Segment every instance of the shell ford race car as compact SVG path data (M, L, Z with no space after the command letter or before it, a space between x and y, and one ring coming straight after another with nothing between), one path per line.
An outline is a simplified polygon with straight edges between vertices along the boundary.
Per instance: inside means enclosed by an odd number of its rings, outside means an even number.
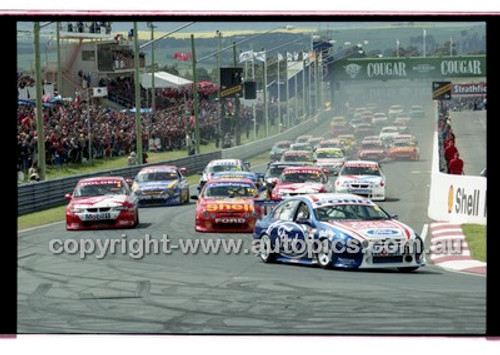
M359 160L357 161L349 161L345 162L335 183L335 192L340 193L349 193L367 197L373 200L385 200L385 195L386 181L385 176L381 170L378 163L374 161L367 161Z
M396 268L405 272L413 271L425 265L423 257L423 241L409 226L397 220L369 199L350 194L313 194L293 197L281 202L271 212L256 223L253 234L254 240L258 240L256 251L263 262L268 263L276 261L304 264L315 264L325 268L350 268L354 269L373 268Z
M197 186L198 192L200 192L206 182L211 178L213 174L218 172L239 171L249 172L249 163L243 161L239 159L216 159L209 162L201 174L202 175Z
M387 152L387 155L390 160L405 159L415 160L419 160L420 157L419 152L419 148L414 142L407 140L401 140L395 139L393 143L390 146Z
M185 168L178 168L174 166L162 165L147 167L141 169L136 176L133 183L132 188L139 201L139 206L160 205L177 205L189 202L189 184L187 179L182 175L188 172Z
M294 195L317 193L332 192L333 188L327 177L321 168L317 167L288 167L283 170L277 183L272 191L271 198L273 200L282 200Z
M258 198L258 192L256 186L251 180L245 179L226 179L222 178L209 180L204 186L199 195L191 197L198 200L195 215L195 230L199 232L217 232L240 233L251 233L256 221L260 214L254 207L254 199Z
M137 199L130 189L126 180L121 177L113 177L97 177L81 179L77 184L72 194L66 194L64 197L70 201L66 208L66 230L132 227L138 226L139 220L139 215Z

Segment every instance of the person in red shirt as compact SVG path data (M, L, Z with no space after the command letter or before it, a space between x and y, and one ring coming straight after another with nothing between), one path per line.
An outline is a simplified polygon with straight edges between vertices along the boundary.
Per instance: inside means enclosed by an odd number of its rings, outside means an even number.
M457 152L454 157L454 158L449 161L448 166L448 170L449 174L455 174L462 175L463 173L463 164L464 166L463 160L459 158L459 153Z
M453 141L449 141L448 145L445 149L444 152L444 156L448 167L449 163L455 156L458 152L458 150L455 145Z

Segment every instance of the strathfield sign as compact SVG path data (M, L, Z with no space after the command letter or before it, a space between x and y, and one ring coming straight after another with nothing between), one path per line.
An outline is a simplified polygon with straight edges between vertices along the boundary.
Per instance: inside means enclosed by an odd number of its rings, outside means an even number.
M421 57L399 58L367 58L345 59L337 61L333 61L329 70L333 73L333 80L374 80L408 79L431 78L435 79L473 77L486 77L486 55L477 55L475 56L447 57Z

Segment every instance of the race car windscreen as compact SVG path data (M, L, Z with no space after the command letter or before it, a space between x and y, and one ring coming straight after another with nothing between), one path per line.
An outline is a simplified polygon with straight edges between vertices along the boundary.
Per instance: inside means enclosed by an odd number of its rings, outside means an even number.
M391 219L390 215L378 206L374 205L356 204L339 204L337 205L328 205L315 208L314 211L316 218L321 221L350 220L386 220Z
M266 172L264 177L267 178L275 177L279 177L284 169L285 169L284 165L283 167L272 167L268 168Z
M282 174L280 178L280 182L285 183L305 183L309 182L316 183L325 183L325 176L318 172L291 172L289 173Z
M329 159L342 158L343 156L342 152L340 151L323 151L321 152L317 152L316 158L319 159Z
M382 143L380 142L362 142L361 145L361 147L365 149L374 148L379 148L383 147Z
M205 197L227 197L231 198L246 197L256 197L256 190L254 186L250 184L240 183L212 183L206 186L203 195Z
M299 154L295 155L284 155L283 157L283 161L288 162L313 162L313 160L312 155L308 155L304 154L298 155Z
M341 173L341 175L375 175L380 176L380 171L378 167L372 166L345 166L344 164L344 167Z
M167 171L158 171L156 172L149 172L139 173L136 178L137 183L138 182L144 182L165 181L174 180L178 179L178 175L176 172L172 171L171 172Z
M128 194L127 190L123 184L119 182L110 182L108 183L100 183L82 184L78 185L74 192L73 197L87 197L94 196L113 195Z
M416 145L410 141L395 141L393 144L394 147L412 147Z
M206 168L209 170L206 172L211 173L223 172L234 171L243 171L243 170L242 166L238 165L230 164L226 164L228 165L216 165Z

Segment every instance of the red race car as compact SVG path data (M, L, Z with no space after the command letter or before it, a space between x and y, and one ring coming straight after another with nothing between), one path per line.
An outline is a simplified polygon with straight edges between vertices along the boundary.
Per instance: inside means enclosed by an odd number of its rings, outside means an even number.
M411 140L404 139L395 139L393 143L390 146L387 152L387 157L392 160L403 159L416 160L420 160L420 154L418 144Z
M250 179L236 179L220 178L209 180L202 189L199 195L191 197L198 200L195 215L195 230L199 232L217 232L240 233L252 233L256 221L260 216L260 212L254 207L254 200L259 197L259 192L255 184Z
M126 180L121 177L111 177L102 177L86 178L79 181L76 186L72 194L68 194L64 197L70 201L66 208L66 229L71 230L132 227L138 226L139 221L138 202L137 197L132 192Z
M380 161L386 158L386 152L385 147L381 139L377 138L378 139L373 138L369 139L364 139L361 143L359 148L356 154L357 158L361 160L369 160Z
M329 192L333 192L333 186L329 181L322 168L305 166L301 167L288 167L283 170L277 183L272 191L271 200L281 200L291 196L305 194Z

